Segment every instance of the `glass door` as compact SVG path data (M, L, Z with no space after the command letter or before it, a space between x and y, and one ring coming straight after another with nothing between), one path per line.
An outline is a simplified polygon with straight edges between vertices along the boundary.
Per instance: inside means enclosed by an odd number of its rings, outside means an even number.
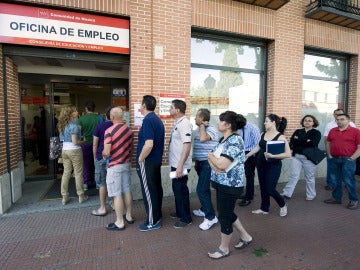
M55 117L53 103L54 103L53 92L53 88L51 83L47 82L32 81L28 76L22 76L19 74L20 87L21 91L21 106L22 118L24 129L24 147L23 151L25 167L25 177L26 181L50 180L56 178L56 166L55 162L49 159L49 138L55 135Z

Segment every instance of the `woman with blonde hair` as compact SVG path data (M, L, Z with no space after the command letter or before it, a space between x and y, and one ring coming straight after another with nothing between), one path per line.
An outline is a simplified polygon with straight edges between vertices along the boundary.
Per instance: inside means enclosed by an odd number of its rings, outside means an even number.
M81 131L76 122L78 118L78 113L77 109L74 105L70 105L62 108L61 110L57 126L59 131L59 139L63 142L62 155L64 171L62 177L61 184L62 204L65 205L70 201L68 189L69 181L71 177L73 171L74 171L76 186L77 194L79 197L79 204L87 200L88 196L84 194L83 185L83 161L82 150L80 146L83 142L81 139Z

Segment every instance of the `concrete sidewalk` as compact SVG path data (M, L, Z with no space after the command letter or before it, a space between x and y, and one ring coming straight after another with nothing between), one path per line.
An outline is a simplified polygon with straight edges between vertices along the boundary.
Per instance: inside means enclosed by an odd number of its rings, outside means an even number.
M71 202L69 207L58 207L53 211L46 205L43 211L9 213L0 217L0 270L27 269L169 269L272 269L276 270L287 269L335 269L360 270L360 210L349 210L344 207L347 202L347 194L344 194L343 205L328 205L322 202L331 196L330 192L324 190L324 179L317 179L317 197L313 202L305 201L305 182L300 180L292 199L288 201L289 213L285 218L279 217L279 209L272 199L270 215L252 215L251 210L258 208L260 203L259 189L256 189L256 197L252 204L246 207L236 207L236 213L254 239L250 246L242 250L232 249L229 257L218 260L213 260L207 257L207 252L219 245L220 237L220 226L217 225L208 231L201 231L197 226L202 222L202 218L194 217L192 225L182 229L173 228L174 220L168 217L174 210L174 199L170 197L164 199L163 208L163 225L160 230L148 232L138 232L137 225L144 221L144 210L142 201L134 201L134 212L135 224L127 226L125 230L120 232L111 232L104 229L107 224L114 221L114 211L105 217L95 217L89 214L96 204L97 197L80 206L75 202ZM196 195L191 194L191 206L194 210L200 206ZM232 244L236 244L239 236L234 232ZM56 201L57 206L61 205L61 201ZM278 188L279 192L283 184Z

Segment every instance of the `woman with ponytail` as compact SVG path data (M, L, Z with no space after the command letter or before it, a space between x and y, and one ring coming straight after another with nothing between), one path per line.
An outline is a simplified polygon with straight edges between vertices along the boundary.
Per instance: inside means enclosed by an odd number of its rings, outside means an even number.
M285 136L283 134L287 125L287 121L285 117L280 117L274 114L269 114L265 119L264 125L265 127L265 132L261 134L261 138L257 146L244 157L247 158L257 153L256 160L256 167L258 172L258 176L261 194L261 208L251 212L254 214L268 214L270 206L270 197L273 197L280 207L280 216L283 217L287 215L287 206L283 197L279 193L276 188L281 172L282 164L281 160L285 158L291 158L291 153L290 148ZM266 152L266 145L268 141L275 141L277 140L281 140L285 142L285 152L278 154L273 154Z

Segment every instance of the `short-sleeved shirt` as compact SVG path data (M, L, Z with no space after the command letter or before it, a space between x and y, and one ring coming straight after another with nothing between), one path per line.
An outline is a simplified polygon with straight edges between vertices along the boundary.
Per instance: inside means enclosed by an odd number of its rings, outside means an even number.
M73 122L69 122L68 125L65 126L64 132L59 135L59 139L63 142L63 150L70 150L77 149L81 148L81 147L72 143L72 135L77 135L77 139L80 140L81 140L81 131L77 124L76 125L76 121L71 121Z
M97 150L96 157L97 160L101 160L103 158L102 156L102 152L104 148L104 139L105 131L114 124L109 120L106 121L101 123L96 126L92 135L99 138L98 142L98 146Z
M327 141L331 142L330 148L330 152L332 156L348 157L352 155L357 149L358 145L360 145L360 131L356 128L349 126L345 129L346 130L340 131L339 127L331 129L327 137Z
M213 169L211 172L211 181L223 185L231 187L244 187L244 172L245 152L245 148L244 143L241 137L237 134L234 134L230 136L223 142L223 137L215 148L215 150L222 146L222 150L220 156L226 157L235 164L232 169L226 172L217 173Z
M245 145L245 151L250 151L257 146L258 143L260 139L260 129L255 125L251 123L247 123L242 129L239 129L237 133L242 137Z
M138 134L138 143L137 148L136 161L138 161L139 156L141 152L146 140L153 140L153 147L150 153L146 158L146 160L150 160L154 162L162 162L163 153L164 149L164 144L165 130L162 120L153 112L151 112L145 116L143 120L142 125Z
M327 137L331 129L336 128L334 127L338 127L338 126L335 120L333 120L327 124L325 128L325 130L323 136L326 137ZM352 121L348 124L352 127L356 127L356 126Z
M218 143L218 135L217 130L214 125L210 125L205 127L205 132L209 135L211 139L209 141L203 142L200 141L200 128L197 128L193 133L193 159L199 161L203 161L208 159L208 154L212 151L213 151L215 147Z
M81 131L83 136L85 137L86 141L85 143L88 144L93 143L93 133L94 129L98 123L100 123L99 117L98 114L94 113L87 113L79 118L78 123L81 127Z
M118 164L122 164L131 162L131 151L133 139L133 135L131 129L125 125L119 123L113 125L105 131L104 144L111 144L110 159L108 167L111 167Z
M169 165L172 167L177 168L180 160L183 149L185 143L191 143L192 126L189 120L184 116L175 122L170 138L169 151ZM186 169L191 169L192 165L192 159L190 153L183 166Z

